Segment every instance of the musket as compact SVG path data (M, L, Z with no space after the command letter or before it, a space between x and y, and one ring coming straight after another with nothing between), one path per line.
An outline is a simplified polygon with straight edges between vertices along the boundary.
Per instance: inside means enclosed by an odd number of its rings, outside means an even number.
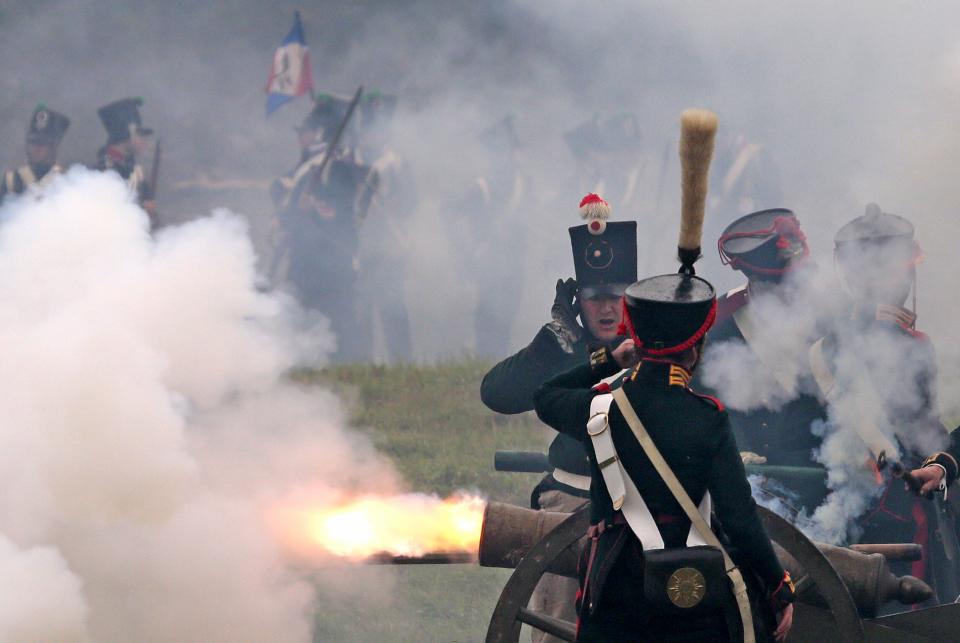
M363 87L359 86L348 108L346 113L328 147L320 164L312 169L307 177L294 187L287 204L298 202L303 190L309 186L311 191L322 183L324 171L332 159L342 137L345 132L363 92Z
M161 146L161 141L157 137L154 147L154 152L150 175L144 193L144 201L155 200L157 192L159 173L162 153Z
M330 142L321 163L310 171L309 175L300 180L298 184L294 186L289 195L277 212L285 211L292 204L298 203L303 192L308 186L312 190L321 184L324 171L331 160L350 121L362 95L363 87L359 86L334 136ZM277 271L286 254L285 252L275 252L268 274L274 278Z

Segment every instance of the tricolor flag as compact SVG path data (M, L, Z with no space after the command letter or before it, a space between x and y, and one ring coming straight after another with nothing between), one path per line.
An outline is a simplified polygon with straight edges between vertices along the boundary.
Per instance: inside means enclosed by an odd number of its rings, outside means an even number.
M313 87L311 66L299 12L295 12L294 23L290 31L275 52L271 71L266 90L267 94L266 110L267 116L285 103L292 99L312 91Z

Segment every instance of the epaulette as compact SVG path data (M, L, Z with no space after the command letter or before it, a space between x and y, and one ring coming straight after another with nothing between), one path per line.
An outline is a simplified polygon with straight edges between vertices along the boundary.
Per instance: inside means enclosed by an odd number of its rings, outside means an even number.
M668 374L668 383L672 386L679 386L685 388L689 388L690 382L692 377L690 372L678 365L672 364L671 363Z
M696 392L688 387L686 390L699 399L715 407L719 411L725 411L725 406L719 399L713 396Z
M719 324L733 316L737 311L748 303L749 297L746 283L740 287L734 288L718 299L717 306L717 311L715 324Z

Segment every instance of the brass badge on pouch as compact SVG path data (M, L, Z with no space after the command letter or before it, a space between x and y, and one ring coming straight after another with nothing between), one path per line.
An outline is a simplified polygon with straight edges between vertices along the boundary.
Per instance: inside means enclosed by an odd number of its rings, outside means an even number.
M688 567L677 569L669 578L666 587L668 597L672 603L678 607L686 609L694 607L703 599L705 592L705 578L699 570Z

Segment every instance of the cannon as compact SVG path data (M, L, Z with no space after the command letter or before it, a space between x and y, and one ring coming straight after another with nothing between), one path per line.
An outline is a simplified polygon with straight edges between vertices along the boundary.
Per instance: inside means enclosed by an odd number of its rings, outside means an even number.
M814 543L788 521L764 508L757 508L782 562L794 574L797 590L795 622L789 641L825 643L835 642L896 643L909 640L924 643L960 641L960 602L917 609L917 605L929 601L935 593L926 583L910 576L897 577L889 570L888 560L916 560L921 551L913 544L879 545L863 544L848 548ZM486 643L511 643L519 640L523 624L572 642L575 637L575 625L528 608L529 600L542 575L548 572L575 577L577 561L589 521L588 505L573 514L539 511L493 502L485 510L479 553L480 566L515 568L502 592L488 626ZM879 615L892 604L912 605L913 609L887 615ZM541 464L530 460L527 471ZM518 466L514 458L509 464Z
M933 594L932 589L920 580L910 576L896 577L890 570L883 554L864 551L818 543L814 544L837 571L847 588L861 616L875 617L886 602L895 601L905 605L912 605L929 600ZM571 514L533 510L501 503L493 502L486 506L479 550L479 565L489 567L515 568L536 543L567 519ZM545 571L569 577L577 577L577 558L585 543L585 535L562 551L552 561ZM799 561L776 542L774 548L783 565L802 583L808 576L807 571ZM828 609L827 601L814 586L807 596L808 601ZM908 546L899 552L905 558L915 557L915 551ZM887 547L887 551L894 553L893 548Z

